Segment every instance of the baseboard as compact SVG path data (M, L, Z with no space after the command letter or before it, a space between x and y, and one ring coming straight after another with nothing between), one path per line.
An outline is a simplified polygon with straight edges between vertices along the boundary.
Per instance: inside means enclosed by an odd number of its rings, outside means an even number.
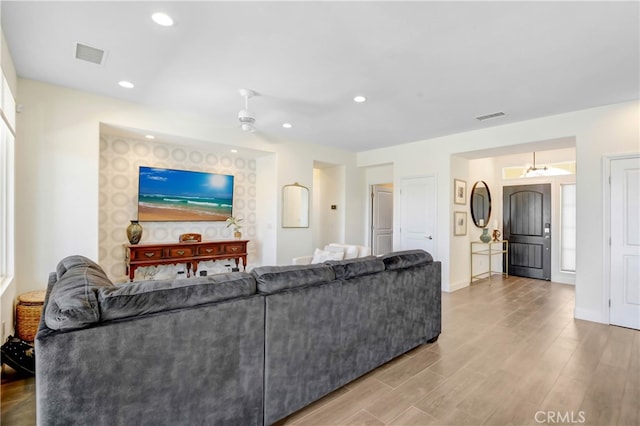
M449 284L448 288L443 288L443 291L448 292L454 292L461 289L470 286L469 281L465 280L461 281L460 281L453 283L449 283Z
M577 308L577 306L574 310L574 318L593 322L605 324L609 324L609 319L606 314L600 311L589 310L585 309Z

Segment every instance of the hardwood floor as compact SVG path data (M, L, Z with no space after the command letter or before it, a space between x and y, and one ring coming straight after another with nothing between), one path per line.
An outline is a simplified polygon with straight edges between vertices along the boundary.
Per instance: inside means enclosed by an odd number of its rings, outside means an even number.
M483 280L457 292L443 294L443 331L437 343L419 347L345 386L278 423L284 425L529 425L543 424L640 425L640 332L632 330L573 319L574 287L515 277L493 277L492 281ZM34 379L2 380L2 425L35 425L35 390Z
M1 409L0 424L5 425L14 425L27 426L36 424L35 405L35 377L23 377L10 367L2 364L2 381L0 393L1 403Z

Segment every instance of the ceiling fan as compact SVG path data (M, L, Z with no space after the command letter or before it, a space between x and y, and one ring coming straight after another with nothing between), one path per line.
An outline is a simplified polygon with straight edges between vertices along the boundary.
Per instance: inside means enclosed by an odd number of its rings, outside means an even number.
M243 131L254 133L256 130L255 124L256 120L252 113L250 113L248 105L248 101L251 97L258 96L258 93L250 89L240 89L239 92L245 101L245 105L244 109L240 110L238 114L238 119L240 123L240 126Z

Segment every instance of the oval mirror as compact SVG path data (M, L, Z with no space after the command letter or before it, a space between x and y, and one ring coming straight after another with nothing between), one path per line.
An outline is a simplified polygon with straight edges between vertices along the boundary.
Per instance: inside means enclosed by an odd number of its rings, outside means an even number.
M309 227L309 189L297 183L290 185L285 185L283 189L282 228L305 228Z
M471 194L471 215L475 226L482 228L486 227L488 225L491 212L491 198L489 189L487 185L484 181L477 181L474 185Z

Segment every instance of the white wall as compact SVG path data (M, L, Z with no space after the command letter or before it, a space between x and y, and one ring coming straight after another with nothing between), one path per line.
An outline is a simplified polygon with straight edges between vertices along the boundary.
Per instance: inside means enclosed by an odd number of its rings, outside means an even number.
M276 263L289 264L292 257L312 251L311 230L285 229L280 227L281 189L284 184L298 182L306 186L311 185L314 160L345 165L345 226L348 238L355 242L363 242L363 233L359 232L364 205L360 192L362 172L355 167L356 154L341 150L305 143L282 140L271 144L228 125L212 123L211 118L152 108L25 79L18 79L18 99L25 109L18 117L17 152L17 182L16 259L16 279L19 292L45 288L48 271L53 271L59 259L72 254L82 254L97 261L99 242L98 228L99 214L99 136L101 123L127 128L148 129L158 133L258 150L271 153L273 158L257 162L258 183L256 200L261 202L259 209L263 214L256 225L256 232L264 232L257 255L270 264L275 255Z
M447 291L461 278L457 268L464 268L468 262L457 242L452 242L451 224L453 211L452 196L452 178L464 175L464 166L451 160L451 156L462 153L569 137L575 137L578 172L576 176L577 190L578 232L577 247L576 302L575 317L601 322L608 322L608 310L604 308L609 295L603 294L604 255L605 231L603 227L603 201L602 158L605 153L640 152L640 126L639 105L637 101L606 106L547 117L391 147L358 153L358 166L366 167L393 162L396 182L403 177L434 173L438 178L438 257L443 263L443 289Z
M344 240L345 232L345 213L344 209L345 205L344 176L344 167L340 166L334 167L318 167L314 168L313 190L313 202L311 220L312 233L313 237L312 243L314 248L321 248L330 243L335 242L349 242ZM332 210L330 205L336 205L336 209Z

